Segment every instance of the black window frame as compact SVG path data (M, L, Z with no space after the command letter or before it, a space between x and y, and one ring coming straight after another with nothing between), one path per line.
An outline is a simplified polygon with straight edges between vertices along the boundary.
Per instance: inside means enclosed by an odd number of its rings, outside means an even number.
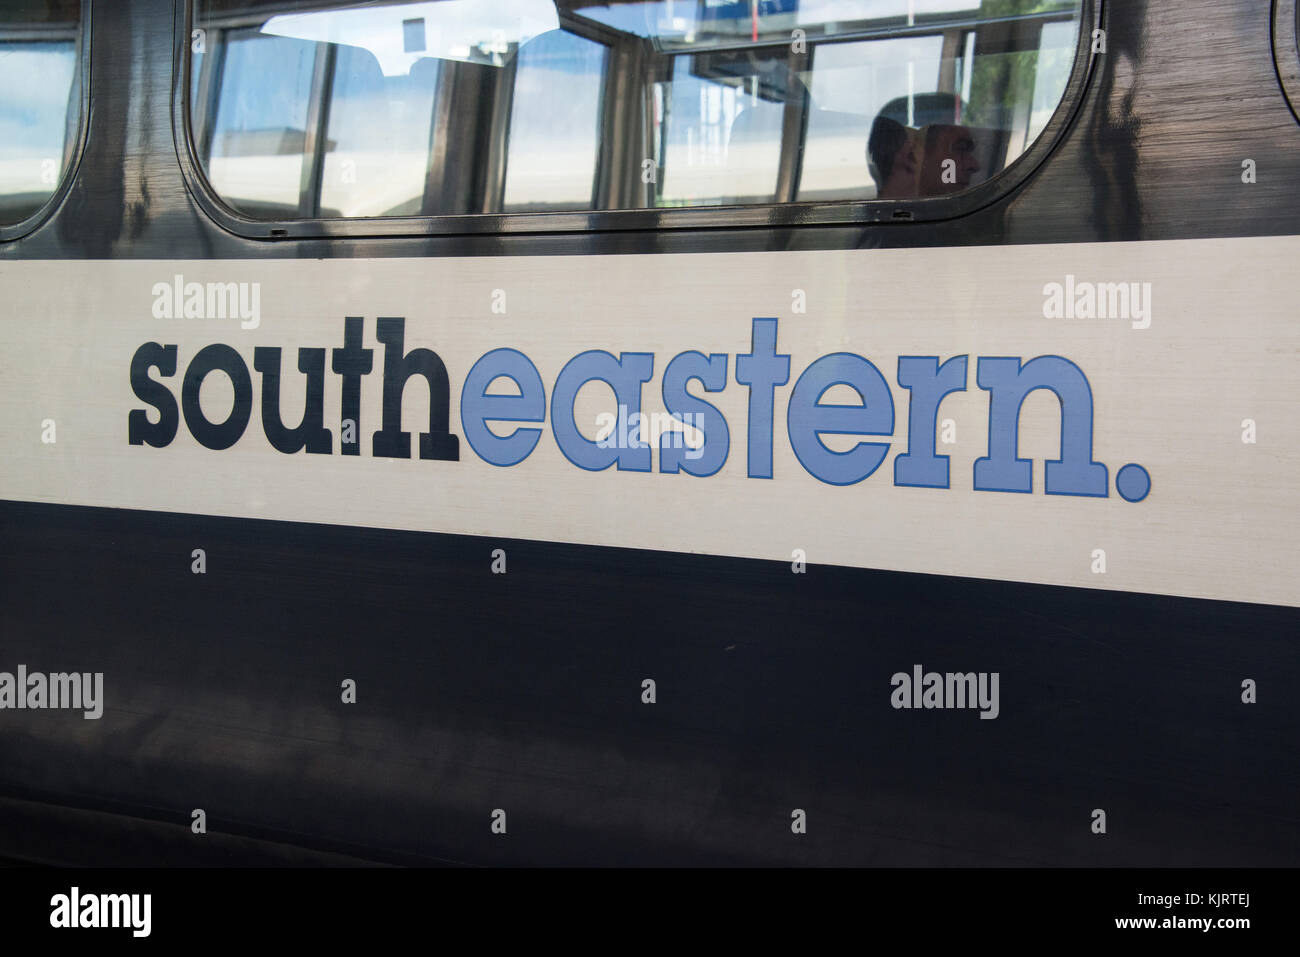
M1093 31L1104 28L1104 0L1081 0L1078 39L1070 76L1058 105L1038 138L1012 162L985 181L953 196L885 200L813 201L729 206L647 207L577 211L484 212L393 217L265 220L249 218L224 203L208 183L195 149L189 100L191 45L196 0L177 0L172 91L173 128L176 150L186 185L199 207L221 227L243 238L272 240L379 238L556 233L588 233L748 227L897 225L953 219L970 214L1011 194L1046 160L1075 119L1102 54L1093 54ZM595 196L609 201L641 187L639 175L630 183L607 183L602 179L610 165L603 162L605 150L624 148L601 135ZM886 37L934 34L937 23L890 26ZM619 83L620 47L607 54L605 96L612 95L611 85ZM583 31L589 39L599 39L595 32Z
M1284 94L1296 120L1300 123L1300 0L1273 0L1272 43L1275 69Z
M91 0L80 0L80 19L76 44L77 71L73 81L80 85L75 95L78 111L75 134L71 144L65 144L64 154L68 159L60 173L60 180L48 198L29 216L13 224L0 224L0 243L9 242L25 237L39 229L52 215L65 199L75 180L85 150L90 116L91 22ZM48 27L35 26L30 31L33 38L39 39L52 32ZM65 125L70 118L65 117Z

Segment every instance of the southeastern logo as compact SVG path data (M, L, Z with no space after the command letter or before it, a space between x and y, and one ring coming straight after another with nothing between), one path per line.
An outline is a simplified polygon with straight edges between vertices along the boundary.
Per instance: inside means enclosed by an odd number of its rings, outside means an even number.
M938 410L946 395L967 390L972 363L978 387L989 393L987 454L973 463L973 490L1032 493L1032 460L1018 456L1019 419L1026 396L1037 390L1051 391L1061 404L1059 457L1045 462L1045 494L1104 498L1109 496L1109 467L1093 459L1093 395L1087 376L1072 360L1057 356L950 356L899 356L894 378L908 394L906 451L894 458L894 486L950 488L950 458L935 451ZM839 352L818 357L803 369L790 390L784 416L786 437L802 468L823 483L843 486L861 482L876 473L888 454L896 431L894 396L887 378L869 359L855 353ZM179 346L148 342L137 348L129 372L134 395L157 411L156 423L145 409L131 410L128 419L129 444L165 447L174 440L182 415L193 438L206 448L222 451L239 441L251 421L254 390L248 365L236 348L220 343L204 346L190 360L181 382L181 407L165 380L177 376ZM541 439L548 412L547 388L533 362L519 350L498 347L481 356L467 372L460 393L460 427L473 452L491 465L510 468L526 460ZM549 390L550 431L561 453L583 470L654 471L654 446L632 435L618 441L590 440L578 428L573 409L580 388L598 380L613 390L622 422L641 417L642 388L654 378L657 357L654 353L588 350L569 359ZM682 424L682 432L658 435L658 472L708 477L721 469L730 452L731 426L717 407L687 390L695 382L707 395L730 387L731 355L684 350L666 361L660 388L669 415ZM442 357L428 348L404 349L405 318L389 317L376 320L375 336L383 347L381 424L369 442L372 456L400 459L412 457L411 433L402 429L402 394L411 378L424 378L430 394L428 428L417 436L420 460L459 461L460 437L450 431L450 376ZM749 351L734 357L734 382L748 390L744 429L748 478L771 479L777 390L791 382L791 356L777 351L778 319L753 318ZM298 348L297 369L306 376L305 413L296 427L284 424L280 412L282 349L256 346L251 367L261 374L261 422L267 441L281 453L334 454L334 433L323 424L327 348ZM375 371L374 350L363 346L364 318L346 317L342 345L328 350L329 370L341 378L340 453L361 455L361 379ZM198 400L203 381L213 372L223 372L234 385L234 404L224 422L209 421ZM1126 501L1141 501L1150 493L1151 479L1141 464L1128 464L1117 470L1115 488ZM848 386L858 396L859 404L827 404L822 397L835 386ZM832 451L820 437L831 434L864 437L848 451ZM488 393L501 378L513 383L515 395ZM509 435L497 435L489 422L517 425ZM688 449L679 437L693 429L697 443Z

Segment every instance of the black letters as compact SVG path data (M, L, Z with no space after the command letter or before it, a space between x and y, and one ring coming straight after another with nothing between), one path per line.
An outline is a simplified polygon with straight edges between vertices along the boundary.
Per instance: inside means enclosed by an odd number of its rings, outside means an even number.
M332 435L323 425L323 395L325 367L325 350L321 348L303 348L298 350L298 370L307 375L305 407L300 425L294 429L286 429L280 414L280 390L281 348L259 347L254 350L254 369L262 373L261 409L264 432L271 445L280 452L292 454L305 447L307 453L328 454L332 453Z
M175 399L166 386L150 378L149 369L156 366L163 377L175 376L177 365L177 346L173 344L164 346L153 341L139 346L133 358L130 369L130 380L135 396L159 410L159 422L151 423L145 410L131 410L128 419L129 443L133 445L147 444L157 448L166 447L174 438L178 427L179 417Z
M372 371L372 350L362 348L364 319L360 317L345 317L345 341L343 349L332 349L332 372L342 375L342 421L352 421L354 436L360 428L360 377ZM349 443L345 438L341 443L343 455L360 455L360 443L355 441Z
M204 447L215 450L229 449L244 435L252 414L253 388L249 367L236 349L220 342L201 349L190 362L182 382L179 415L175 398L166 386L149 375L155 367L163 378L177 375L178 347L151 342L140 346L132 360L129 379L137 397L157 409L160 421L151 424L147 410L135 409L128 414L129 440L132 445L166 446L174 440L182 413L192 436ZM459 461L459 438L449 430L450 404L449 375L441 357L430 349L420 347L404 353L404 318L379 318L376 337L385 345L381 430L373 433L373 454L378 457L411 458L411 433L401 431L402 395L410 377L424 376L430 392L428 431L420 433L419 458L426 460ZM298 426L289 428L282 419L282 348L258 347L253 350L252 368L262 374L261 413L263 429L270 446L283 453L332 454L334 434L323 425L326 348L298 348L297 370L306 376L304 411ZM364 318L346 316L343 347L332 349L332 370L342 377L342 450L344 455L360 455L359 443L354 440L361 416L361 378L373 371L373 349L363 348ZM210 372L223 371L232 381L235 401L223 422L212 422L205 416L200 400L201 387Z
M449 433L449 381L446 367L437 353L420 347L404 355L404 318L378 318L377 337L385 346L383 396L382 430L374 433L372 448L375 457L410 458L410 433L401 431L402 394L406 383L412 375L421 374L427 379L430 390L429 431L420 435L419 458L424 459L459 461L458 437Z
M183 381L182 402L186 424L196 440L209 449L222 450L230 447L237 442L245 430L251 414L252 398L251 378L246 365L235 349L222 343L204 347L191 361ZM230 378L234 387L234 401L230 414L224 422L215 425L206 419L202 411L199 398L202 381L211 372L217 370L224 371Z

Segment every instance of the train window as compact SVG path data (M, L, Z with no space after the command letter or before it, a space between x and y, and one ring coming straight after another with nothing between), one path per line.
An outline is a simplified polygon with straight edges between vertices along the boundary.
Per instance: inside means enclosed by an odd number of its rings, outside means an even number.
M320 191L322 208L316 213L349 217L421 213L433 124L433 110L438 74L427 57L405 73L387 74L370 50L340 44L333 59L330 110L324 126L325 150Z
M678 54L667 63L668 78L654 85L654 126L660 175L654 197L658 206L682 206L774 201L781 154L782 110L758 95L746 95L740 87L703 76L692 70L696 57ZM781 56L762 49L745 57L756 76L772 76L784 68Z
M15 225L34 216L54 196L70 165L76 148L81 116L80 47L81 0L30 0L0 7L0 227Z
M250 31L233 31L223 40L224 81L217 93L209 151L209 168L214 187L247 212L294 215L298 210L302 185L305 132L316 54L314 43ZM315 215L315 208L301 210L306 215Z
M798 198L802 200L824 200L848 198L874 199L878 191L863 149L869 141L873 119L890 103L897 103L912 92L912 123L917 123L918 78L939 78L943 64L943 38L940 34L828 44L815 49L811 77L810 100L818 105L809 111ZM958 68L954 80L963 72Z
M194 50L187 84L194 151L212 189L229 207L258 220L440 216L489 213L620 210L925 199L960 193L992 178L1032 146L1058 110L1077 63L1084 0L382 0L193 0Z
M601 95L604 82L607 48L600 43L556 29L537 38L519 49L513 84L503 208L507 211L592 208L599 147Z

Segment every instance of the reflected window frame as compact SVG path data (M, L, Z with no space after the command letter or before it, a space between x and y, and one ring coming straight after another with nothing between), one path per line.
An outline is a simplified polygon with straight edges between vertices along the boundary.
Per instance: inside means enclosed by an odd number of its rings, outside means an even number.
M0 243L10 242L29 236L47 222L65 199L76 177L85 150L90 110L91 28L91 0L79 0L80 19L75 40L73 85L76 89L70 92L69 103L76 103L78 114L74 122L72 117L65 114L64 121L70 135L64 145L63 164L58 181L50 194L40 206L27 217L12 224L0 224ZM52 31L35 25L30 32L33 37L40 39Z
M858 226L930 222L961 217L1008 195L1027 180L1053 150L1077 114L1102 55L1092 53L1092 32L1101 28L1101 0L1080 0L1075 54L1062 97L1040 135L1010 163L984 181L952 195L899 199L785 201L772 203L720 206L654 206L654 184L613 184L606 182L612 163L608 155L629 149L605 136L611 113L601 110L596 197L604 208L582 211L457 212L396 217L262 220L243 216L224 203L204 178L195 152L189 105L190 43L198 0L181 0L177 22L177 38L173 77L173 121L184 177L197 204L221 227L246 238L270 240L531 234L536 233L596 233L612 231L815 225ZM606 74L602 105L622 75L643 77L648 90L662 77L651 72L649 55L612 46L606 57ZM933 23L893 29L889 36L921 35L934 30ZM600 24L583 23L582 36L600 41Z

